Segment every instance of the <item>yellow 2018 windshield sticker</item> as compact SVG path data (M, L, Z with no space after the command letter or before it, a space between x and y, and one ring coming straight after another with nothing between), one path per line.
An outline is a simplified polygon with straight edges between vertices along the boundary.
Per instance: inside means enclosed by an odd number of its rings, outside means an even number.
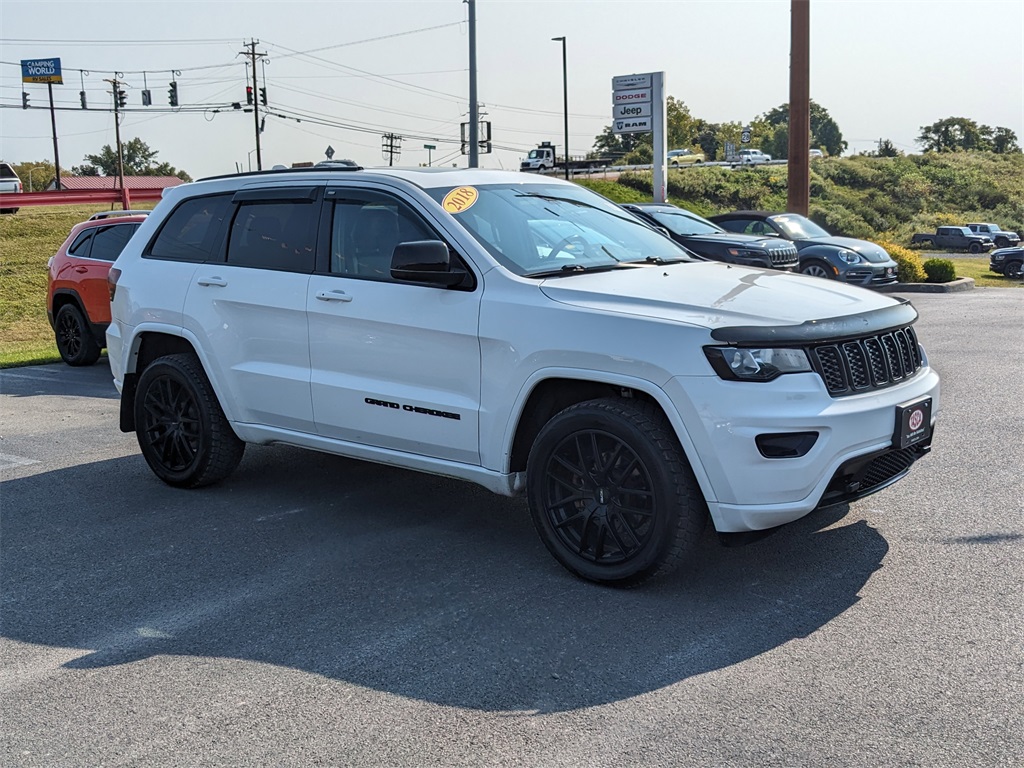
M473 187L464 187L466 186L453 189L446 195L442 202L443 209L452 214L457 214L465 211L471 207L479 198L478 190Z

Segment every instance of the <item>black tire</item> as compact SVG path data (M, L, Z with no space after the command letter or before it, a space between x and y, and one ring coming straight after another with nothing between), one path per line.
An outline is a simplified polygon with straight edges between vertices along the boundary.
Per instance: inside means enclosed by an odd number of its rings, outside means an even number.
M145 368L139 378L134 404L136 435L144 457L155 474L166 483L174 487L193 488L213 484L225 478L236 468L242 457L245 445L234 433L220 406L212 387L198 359L193 353L162 356Z
M1009 246L1009 241L1004 237L998 237L995 242L995 246L998 248L1004 248Z
M1003 273L1005 277L1013 279L1021 279L1022 275L1022 266L1024 266L1021 261L1009 261L1004 267L1004 271Z
M981 250L980 244L976 242L969 243L968 249L970 253L975 254L979 253Z
M72 366L92 366L100 357L101 349L97 343L84 317L78 307L72 304L65 304L57 313L54 324L56 346L63 361Z
M800 265L800 273L825 279L830 279L834 278L834 272L830 269L826 263L818 260L812 260Z
M527 494L533 523L548 550L566 569L584 579L616 587L631 587L671 571L693 553L707 519L707 506L681 448L663 413L653 404L609 398L576 404L555 415L541 430L528 457Z

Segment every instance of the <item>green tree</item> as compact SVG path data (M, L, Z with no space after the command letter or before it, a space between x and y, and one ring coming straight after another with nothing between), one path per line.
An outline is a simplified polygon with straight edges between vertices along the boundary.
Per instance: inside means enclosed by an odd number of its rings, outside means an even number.
M166 162L156 164L155 159L159 151L151 149L141 138L136 137L122 144L123 166L125 176L175 176L187 182L193 180L185 171L179 171ZM118 162L117 151L109 145L104 145L98 154L85 155L85 163L72 169L77 175L88 176L116 176L118 172Z
M831 156L840 156L849 145L844 139L838 125L824 107L811 100L809 104L810 146L823 148ZM788 158L788 148L789 104L785 103L764 114L761 119L773 126L786 128L784 151L769 152L776 158ZM780 150L779 137L772 136L772 146Z
M26 191L40 191L46 188L55 177L55 167L53 162L48 160L40 160L10 164L21 180ZM61 177L71 176L71 171L66 168L61 168Z
M1010 153L1019 153L1022 151L1015 132L1008 128L1002 127L997 127L991 135L990 139L993 152L1001 154Z
M990 149L990 144L979 125L971 119L962 117L948 117L930 125L921 127L921 133L917 140L925 152L941 152L980 150Z

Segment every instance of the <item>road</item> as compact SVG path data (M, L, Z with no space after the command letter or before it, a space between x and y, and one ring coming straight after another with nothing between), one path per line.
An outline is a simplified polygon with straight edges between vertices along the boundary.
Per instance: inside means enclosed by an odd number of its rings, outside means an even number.
M497 498L470 485L283 447L250 447L238 471L220 486L197 491L171 490L151 476L132 437L116 431L117 401L104 363L88 369L44 366L1 371L0 527L0 764L7 766L479 766L999 766L1024 764L1024 390L1020 349L1024 291L980 288L964 293L909 295L921 314L918 332L943 380L942 408L933 451L898 485L849 506L816 513L746 548L722 548L709 533L692 568L637 590L620 592L579 582L554 563L532 530L521 501Z

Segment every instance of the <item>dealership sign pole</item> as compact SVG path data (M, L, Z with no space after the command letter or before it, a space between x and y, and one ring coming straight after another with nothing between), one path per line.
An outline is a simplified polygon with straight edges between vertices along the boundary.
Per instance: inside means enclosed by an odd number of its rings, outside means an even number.
M62 85L63 83L60 58L51 58L49 59L27 60L21 60L22 76L22 83L46 83L48 87L49 101L54 152L55 176L55 186L58 191L62 188L54 104L52 87L54 83Z
M617 76L612 78L613 98L613 117L612 132L617 135L633 133L652 133L653 201L666 202L667 153L666 134L667 123L664 72L649 73Z

